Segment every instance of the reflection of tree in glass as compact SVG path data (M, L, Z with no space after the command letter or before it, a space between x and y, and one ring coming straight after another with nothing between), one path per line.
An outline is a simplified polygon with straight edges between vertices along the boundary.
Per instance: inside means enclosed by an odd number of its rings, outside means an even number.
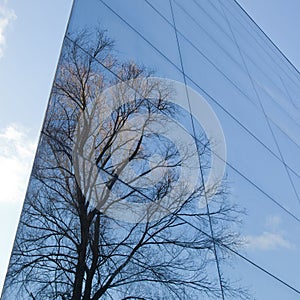
M178 148L188 145L176 145L148 130L150 124L156 121L157 113L169 116L176 114L176 109L167 101L172 95L172 87L166 86L162 82L147 80L152 73L132 62L120 63L113 54L113 43L101 30L95 35L85 32L66 39L57 75L55 81L39 147L11 259L4 295L18 293L19 299L96 299L102 298L109 299L199 299L202 294L214 299L220 297L220 287L215 270L215 259L213 253L213 241L201 231L210 231L206 212L197 210L197 199L203 195L203 185L195 186L192 192L186 192L184 185L174 198L160 218L151 218L161 207L156 205L172 188L173 183L177 181L184 157L178 155ZM95 137L92 151L103 185L97 187L98 197L90 197L89 192L94 188L93 181L83 187L75 174L73 151L74 139L78 133L76 126L80 117L97 100L101 112L101 93L108 87L131 79L131 86L121 84L118 97L126 97L128 89L136 91L136 97L126 101L100 122L101 126ZM236 208L226 204L224 188L212 200L211 213L215 238L220 243L235 248L239 243L238 235L228 230L228 226L236 221ZM142 222L136 223L121 221L104 213L108 207L122 200L131 203L145 203L149 205ZM246 293L223 278L222 286L228 295L246 298ZM81 133L78 147L82 150L88 136ZM143 115L142 123L128 126L138 114ZM95 178L88 178L88 170L81 165L86 182ZM226 252L218 250L220 262L227 258ZM151 148L151 138L157 145L157 154ZM148 97L153 91L160 96L155 99ZM207 147L203 146L199 154L203 158ZM146 78L143 85L139 85L139 78ZM122 129L128 131L122 140ZM149 183L150 178L155 180L154 184ZM184 149L181 153L191 154ZM187 222L194 224L195 228L190 226ZM122 174L125 181L119 179Z

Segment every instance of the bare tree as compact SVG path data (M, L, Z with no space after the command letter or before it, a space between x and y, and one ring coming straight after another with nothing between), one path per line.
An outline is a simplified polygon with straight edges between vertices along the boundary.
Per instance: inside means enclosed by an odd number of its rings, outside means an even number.
M94 34L86 31L66 38L61 59L55 81L45 122L13 250L3 296L16 292L20 298L45 299L161 299L198 299L202 294L217 299L220 295L219 279L215 274L214 242L209 233L209 219L206 210L197 208L197 200L204 195L204 187L200 180L192 190L183 184L178 188L169 201L162 201L174 187L180 175L180 169L186 160L195 154L190 151L190 145L173 145L171 141L152 131L158 121L162 127L168 123L168 117L176 115L178 109L168 100L175 95L171 87L152 77L153 73L133 62L120 63L114 53L114 44L102 30ZM213 223L215 241L220 241L217 245L220 263L228 259L228 255L220 245L235 247L239 245L238 233L228 228L237 220L238 210L226 201L226 192L223 186L211 201L210 218ZM222 278L222 286L227 294L240 298L247 298L245 291ZM200 167L205 167L204 159L209 147L203 136L196 153L202 161ZM117 104L110 112L102 96L110 86L109 94ZM142 216L130 210L136 206L146 207ZM158 155L154 162L152 153L154 149ZM125 221L133 215L135 221ZM151 178L159 179L152 182ZM126 216L119 216L123 212Z

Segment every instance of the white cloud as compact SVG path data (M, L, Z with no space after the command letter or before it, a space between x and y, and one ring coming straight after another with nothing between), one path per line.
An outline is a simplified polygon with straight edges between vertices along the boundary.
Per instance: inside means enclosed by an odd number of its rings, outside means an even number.
M245 240L245 246L250 249L255 250L261 250L265 251L270 250L274 250L280 248L290 249L294 249L295 245L293 244L284 237L282 233L274 233L265 231L260 235L255 236L253 235L249 235L244 238Z
M0 2L0 59L3 55L4 48L6 43L5 32L8 26L12 21L16 19L16 15L14 11L11 9L7 8L6 4L6 0L2 5Z
M272 230L277 230L279 226L280 226L282 222L282 218L278 215L270 215L266 217L266 221L265 223L266 227L267 227Z
M0 191L1 189L0 198L0 203L22 202L24 199L25 193L34 156L36 147L36 142L29 135L29 131L14 124L0 130Z

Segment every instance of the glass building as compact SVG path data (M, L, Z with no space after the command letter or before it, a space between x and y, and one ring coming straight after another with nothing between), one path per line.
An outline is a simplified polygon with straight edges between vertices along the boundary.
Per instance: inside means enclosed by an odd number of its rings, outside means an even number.
M300 74L297 70L234 0L219 1L205 0L145 0L141 1L75 0L64 41L12 253L1 299L286 299L300 299L300 264L299 260L300 212L299 114Z

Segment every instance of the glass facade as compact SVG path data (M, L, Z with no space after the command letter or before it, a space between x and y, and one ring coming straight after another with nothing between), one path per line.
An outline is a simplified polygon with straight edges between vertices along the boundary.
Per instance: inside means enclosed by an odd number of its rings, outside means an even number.
M75 0L61 53L5 282L1 299L276 299L298 299L300 292L300 264L299 260L300 212L299 114L300 74L235 1L191 0L187 1L131 0Z

